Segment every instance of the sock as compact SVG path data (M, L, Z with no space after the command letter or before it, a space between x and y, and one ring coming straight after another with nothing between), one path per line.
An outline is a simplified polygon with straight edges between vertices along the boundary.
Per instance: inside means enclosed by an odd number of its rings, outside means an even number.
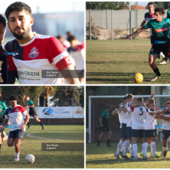
M28 127L30 127L30 123L29 122L27 123Z
M108 139L107 142L107 144L110 144L110 139Z
M131 156L134 156L132 144L130 143L129 147L128 148L128 149L131 154Z
M158 68L157 68L153 70L157 76L160 76L161 75Z
M165 56L162 51L160 54L164 59L165 57Z
M123 152L123 144L120 151L121 152Z
M167 147L163 147L163 151L167 151L168 150Z
M127 140L125 146L123 150L123 155L125 156L128 150L129 146L131 142Z
M147 151L148 142L147 144L145 143L143 143L142 146L143 151L144 155L144 157L146 157Z
M123 156L124 154L124 148L125 150L127 140L125 140L123 144Z
M40 120L39 124L42 126L44 125L42 124Z
M0 145L0 151L1 149L1 143Z
M100 145L100 141L99 139L97 144Z
M123 141L121 140L120 140L117 146L117 150L116 154L119 154L121 149L123 145Z
M133 148L134 156L137 157L138 157L137 153L138 149L137 144L133 144Z
M15 152L15 157L18 158L19 158L20 152L19 153Z
M155 142L151 142L152 154L156 154L156 143Z

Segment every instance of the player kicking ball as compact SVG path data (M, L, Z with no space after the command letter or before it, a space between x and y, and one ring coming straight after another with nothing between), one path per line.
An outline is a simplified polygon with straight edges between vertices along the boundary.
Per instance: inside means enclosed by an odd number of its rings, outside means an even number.
M170 57L170 51L169 47L170 39L169 41L170 23L170 19L166 18L162 18L165 13L164 9L162 8L156 8L155 11L155 19L150 20L147 24L130 35L127 36L127 40L128 39L132 36L141 32L145 29L151 28L153 37L153 45L150 51L149 58L149 64L152 69L156 75L155 77L151 79L151 81L155 81L162 76L156 64L155 63L156 57L157 59L161 51L162 52L164 53L166 57Z
M5 121L4 125L10 122L11 129L10 130L8 139L7 144L10 147L15 145L15 157L14 161L18 161L21 159L19 158L20 152L20 148L21 140L22 140L25 133L26 125L29 120L29 116L30 117L27 111L24 107L17 104L17 101L19 99L15 96L10 96L9 101L10 99L10 104L11 106L7 108L6 112L5 113ZM26 118L24 121L24 116L26 116Z
M44 125L42 124L40 119L38 119L38 116L35 110L33 101L29 99L31 98L28 96L26 96L26 106L29 111L28 110L30 117L32 117L30 116L34 117L37 122L40 122L38 123L42 126L42 130L44 130ZM30 127L29 121L27 124L28 125L27 129L31 128Z

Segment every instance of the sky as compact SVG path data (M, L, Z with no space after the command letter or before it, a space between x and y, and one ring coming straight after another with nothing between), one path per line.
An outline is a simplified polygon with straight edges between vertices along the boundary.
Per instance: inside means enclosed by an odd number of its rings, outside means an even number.
M27 4L31 7L33 13L37 13L38 10L41 13L47 13L64 12L70 12L75 11L77 12L84 11L84 7L85 3L84 1L76 0L75 1L69 0L4 0L2 4L1 2L0 9L0 13L4 14L7 7L14 2L19 1L21 1Z
M151 1L141 1L143 2L139 1L141 2L136 1L132 1L131 3L132 5L136 2L138 2L139 5L146 6L148 3L149 2Z

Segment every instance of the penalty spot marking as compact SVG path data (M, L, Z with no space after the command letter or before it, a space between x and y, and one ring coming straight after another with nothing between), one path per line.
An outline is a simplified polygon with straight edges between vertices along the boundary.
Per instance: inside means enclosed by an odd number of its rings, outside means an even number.
M40 139L52 140L61 141L74 141L76 140L66 140L58 139L46 138L35 136L31 135L34 133L30 133L26 134L28 137ZM83 141L75 141L77 142L81 142Z

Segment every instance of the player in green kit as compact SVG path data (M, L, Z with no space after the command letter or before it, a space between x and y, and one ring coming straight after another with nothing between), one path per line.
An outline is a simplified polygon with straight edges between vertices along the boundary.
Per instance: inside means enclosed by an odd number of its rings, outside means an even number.
M29 113L30 117L33 116L37 122L40 122L38 123L42 126L42 130L44 130L44 125L42 124L40 119L39 119L34 107L34 104L32 100L31 101L29 96L26 96L26 106L28 110L29 108ZM30 127L29 121L27 124L28 125L27 129L31 128Z
M0 125L1 123L0 130L0 154L1 152L1 145L3 141L7 141L8 137L5 132L3 125L5 118L5 111L7 108L6 104L4 102L0 101ZM0 92L0 96L1 98L1 94Z
M101 133L98 139L98 142L96 146L99 147L100 147L100 141L103 136L105 132L108 132L108 137L107 144L106 146L110 147L113 145L110 145L110 140L112 133L111 128L110 130L108 122L109 118L109 112L111 108L111 107L109 104L106 108L106 110L101 114L100 121L101 129Z
M166 57L170 57L170 39L169 41L170 35L170 19L166 18L162 18L165 13L164 9L162 8L156 8L155 11L155 19L150 20L147 24L130 35L127 36L127 40L128 39L132 36L141 32L145 29L151 28L153 37L153 41L154 43L150 51L149 58L149 64L152 69L155 73L156 75L155 77L151 79L151 81L155 81L156 80L162 76L156 64L155 63L156 57L157 59L161 51L162 52L163 52Z

